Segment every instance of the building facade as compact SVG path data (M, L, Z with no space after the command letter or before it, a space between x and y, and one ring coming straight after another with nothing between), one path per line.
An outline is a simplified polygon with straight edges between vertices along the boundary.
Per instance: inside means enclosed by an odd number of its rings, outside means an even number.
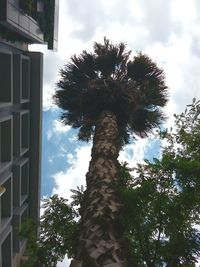
M56 49L57 45L58 19L58 8L59 2L55 0L1 0L0 3L0 267L18 267L26 248L26 240L22 239L20 235L21 226L29 217L35 221L39 221L40 191L41 146L42 91L43 73L43 57L41 53L28 51L28 44L35 43L41 44L47 41L49 49Z

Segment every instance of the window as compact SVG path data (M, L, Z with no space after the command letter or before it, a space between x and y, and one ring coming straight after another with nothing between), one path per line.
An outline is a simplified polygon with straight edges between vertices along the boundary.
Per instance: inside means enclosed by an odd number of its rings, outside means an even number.
M25 113L23 113L21 117L21 147L22 151L25 150L27 150L29 147L29 113L27 112Z
M22 80L21 97L21 102L25 102L29 101L30 95L29 97L30 93L30 62L28 57L23 56L22 59Z
M0 68L0 107L10 105L12 102L13 82L12 57L12 53L6 52L8 51L4 52L1 48L0 50L0 63L1 61Z
M24 223L25 223L28 218L28 209L26 206L26 208L22 213L20 217L20 228L19 226L20 230L21 232L21 228ZM22 249L26 242L26 239L22 238L20 238L20 249Z
M29 57L25 56L21 54L15 54L14 57L14 99L15 103L22 103L29 102L30 98L30 61Z
M1 254L0 261L0 266L8 267L12 266L12 236L11 231L10 231L6 238L4 240L1 245L1 251L0 256Z
M20 233L22 224L25 222L28 217L28 206L29 205L25 204L17 210L13 216L13 250L16 254L16 252L20 252L24 249L26 242L26 240L21 238L19 234Z
M19 157L21 156L28 151L29 147L29 111L27 110L22 110L24 111L19 111L14 113L14 155L15 157Z
M14 175L13 184L14 182L13 191L13 203L14 207L18 207L22 205L27 198L28 197L29 187L29 162L28 158L24 158L14 165Z
M21 169L21 202L23 202L26 198L28 195L29 179L29 162L27 158L20 167Z
M0 121L0 171L7 167L12 160L12 118L10 115L9 117L1 118Z

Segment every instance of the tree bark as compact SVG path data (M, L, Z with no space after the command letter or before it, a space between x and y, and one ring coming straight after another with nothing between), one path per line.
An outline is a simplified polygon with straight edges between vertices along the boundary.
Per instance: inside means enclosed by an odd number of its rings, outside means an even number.
M87 187L82 207L81 208L81 231L79 239L79 246L76 259L72 261L70 267L124 267L126 266L123 255L123 251L121 237L122 232L119 223L119 214L121 207L120 198L118 193L117 180L119 165L117 158L118 158L120 148L119 141L119 134L116 116L111 111L103 111L100 115L97 121L93 140L92 157L86 177Z

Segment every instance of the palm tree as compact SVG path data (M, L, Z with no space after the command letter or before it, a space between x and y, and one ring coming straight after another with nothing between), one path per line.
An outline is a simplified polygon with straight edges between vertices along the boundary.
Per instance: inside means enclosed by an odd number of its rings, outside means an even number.
M75 55L71 57L71 61L61 71L61 77L58 83L58 88L54 96L56 104L63 110L61 118L64 124L70 125L74 128L79 128L78 139L88 141L93 137L93 145L91 155L91 159L86 177L87 187L81 209L81 228L75 258L71 263L71 267L124 267L126 264L124 253L122 235L122 229L118 222L118 218L122 204L119 196L117 183L118 179L119 163L117 159L121 148L128 143L130 138L135 133L143 136L161 123L163 116L161 109L166 103L167 99L167 87L165 84L163 70L158 68L156 64L145 54L139 53L130 61L131 51L127 51L125 43L113 45L108 39L104 38L103 44L99 43L94 43L94 53L89 53L84 51L78 56Z

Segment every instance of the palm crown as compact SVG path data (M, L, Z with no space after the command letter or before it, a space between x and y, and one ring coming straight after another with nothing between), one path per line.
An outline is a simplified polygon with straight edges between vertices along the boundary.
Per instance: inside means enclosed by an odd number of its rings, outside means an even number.
M127 51L126 46L123 42L114 46L108 39L104 38L104 43L94 43L94 53L89 53L84 51L78 56L75 55L71 57L71 61L61 71L61 79L57 84L59 88L56 92L54 98L56 103L63 111L61 119L66 124L70 125L75 128L79 128L79 139L88 141L91 137L95 128L96 120L103 110L107 110L113 112L116 116L122 143L127 143L131 133L146 133L156 126L158 126L163 118L161 108L166 104L167 98L167 88L164 75L163 70L158 68L156 64L145 54L139 53L130 61L131 51Z

